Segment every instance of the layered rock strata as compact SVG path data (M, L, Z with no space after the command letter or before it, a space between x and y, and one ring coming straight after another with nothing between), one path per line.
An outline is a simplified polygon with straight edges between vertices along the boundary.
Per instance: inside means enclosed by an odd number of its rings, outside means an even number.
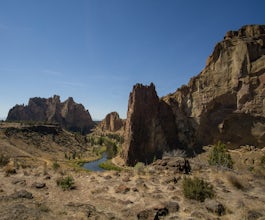
M84 134L90 132L90 129L94 126L94 122L93 122L88 110L85 110L84 105L75 103L72 97L69 97L65 102L61 102L59 96L56 95L48 99L36 97L29 100L28 105L17 105L12 108L9 112L7 117L7 121L30 121L52 123L56 123L67 129L72 131L76 131L80 132Z

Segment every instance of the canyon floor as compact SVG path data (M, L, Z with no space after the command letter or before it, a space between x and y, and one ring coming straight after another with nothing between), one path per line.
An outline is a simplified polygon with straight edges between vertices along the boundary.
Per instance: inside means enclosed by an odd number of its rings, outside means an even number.
M20 127L16 124L11 125L2 123L0 133L0 154L9 158L9 163L0 166L0 220L21 219L128 219L236 219L265 219L265 167L261 160L262 156L265 155L265 149L246 146L229 151L234 162L234 169L227 169L208 165L208 156L210 147L204 147L205 152L193 158L188 158L192 171L188 174L180 173L176 164L184 158L176 157L166 157L147 166L142 165L134 168L122 167L122 171L89 172L77 167L73 162L65 159L66 139L68 143L77 144L76 149L82 149L84 153L88 151L82 144L83 139L72 134L64 133L59 137L54 134L41 133L38 137L29 130L27 133L7 132L7 127ZM186 198L183 193L183 180L189 177L198 177L213 185L214 197L201 202ZM70 177L75 181L70 189L63 190L58 184L59 179ZM119 165L119 158L114 158L113 162ZM61 140L56 142L57 138Z

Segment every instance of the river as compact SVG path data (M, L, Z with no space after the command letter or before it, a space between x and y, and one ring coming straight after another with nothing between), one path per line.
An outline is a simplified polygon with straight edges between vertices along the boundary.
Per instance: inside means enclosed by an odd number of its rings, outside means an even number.
M89 170L92 171L100 171L98 172L106 171L100 167L99 168L99 164L106 161L107 159L107 154L105 153L103 153L102 158L97 160L86 163L83 166L84 168Z

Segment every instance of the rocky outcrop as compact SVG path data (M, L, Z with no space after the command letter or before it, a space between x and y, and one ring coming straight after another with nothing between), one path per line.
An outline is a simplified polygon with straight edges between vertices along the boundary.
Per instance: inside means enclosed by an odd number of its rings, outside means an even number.
M147 163L151 162L154 157L159 158L165 150L184 147L187 152L193 152L200 149L201 146L212 144L220 140L233 147L237 147L241 145L247 145L264 146L265 142L265 25L251 25L242 27L239 31L230 31L225 35L224 40L220 42L216 45L212 54L208 59L205 69L198 75L190 80L188 84L183 86L173 93L159 99L156 94L154 85L144 86L139 84L135 85L129 99L128 111L125 129L125 141L122 156L128 165L133 165L139 161Z
M230 31L225 35L224 40L217 44L212 54L208 59L205 69L197 76L192 78L188 84L183 86L174 93L161 98L170 106L174 113L176 126L178 131L178 139L184 146L200 146L214 143L220 140L231 145L236 146L247 144L261 146L265 144L265 25L251 25L242 27L239 31Z
M134 165L138 162L150 163L153 162L154 158L161 158L163 151L175 147L177 143L176 126L175 126L173 113L168 104L158 98L156 93L154 84L152 82L149 86L144 86L140 84L135 85L132 92L130 93L125 130L125 140L123 148L122 156L128 165Z
M124 127L124 123L125 121L120 118L118 113L116 112L112 112L108 114L107 114L103 121L97 126L97 128L104 132L115 132L123 128Z
M30 121L52 123L56 123L69 130L73 131L77 131L83 133L88 133L94 125L94 123L88 111L89 110L85 110L84 105L75 103L72 97L69 97L65 102L61 102L59 96L55 95L54 97L46 99L44 98L31 98L26 106L22 105L17 105L10 110L7 117L7 121Z

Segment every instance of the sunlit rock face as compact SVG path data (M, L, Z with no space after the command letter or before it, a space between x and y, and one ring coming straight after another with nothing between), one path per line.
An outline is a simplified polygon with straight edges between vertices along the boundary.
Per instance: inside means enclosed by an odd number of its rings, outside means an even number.
M83 133L84 134L90 132L90 130L94 125L94 123L88 111L89 110L85 110L84 105L75 103L72 97L69 97L66 101L62 102L60 101L60 97L56 95L52 97L47 99L37 97L29 99L28 105L24 106L25 105L16 105L10 110L8 114L7 121L32 121L39 122L56 123L69 130Z
M156 92L154 84L151 83L148 87L141 84L137 84L133 87L133 91L130 93L125 131L125 141L123 148L122 156L128 165L134 165L138 162L151 163L156 158L161 158L163 151L176 147L177 140L176 129L173 113L169 105L159 99Z
M223 40L216 45L212 54L208 59L206 66L202 72L197 76L192 78L188 84L183 86L174 93L163 97L164 101L171 106L175 116L175 120L178 132L178 139L183 145L190 146L199 146L213 143L220 140L235 147L240 145L247 144L259 146L264 146L265 142L265 25L251 25L242 27L239 31L228 31Z
M120 118L118 113L116 112L112 112L106 115L106 116L97 127L97 128L103 132L115 132L124 128L124 123L125 121Z

